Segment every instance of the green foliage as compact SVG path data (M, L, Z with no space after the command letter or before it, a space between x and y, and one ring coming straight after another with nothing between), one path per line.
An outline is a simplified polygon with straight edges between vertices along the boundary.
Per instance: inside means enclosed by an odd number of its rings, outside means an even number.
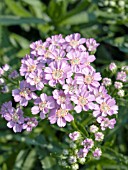
M33 41L41 39L43 40L48 37L54 34L61 34L66 35L70 33L79 32L86 38L91 37L96 38L101 44L96 55L97 59L95 63L97 69L102 71L104 69L104 65L107 64L113 60L118 60L123 61L128 59L128 4L127 0L122 1L110 0L52 0L48 1L34 0L1 0L0 3L0 66L8 62L14 69L18 69L20 65L20 59L29 52L29 44ZM62 149L66 147L64 143L65 139L64 132L67 133L73 129L70 126L65 129L58 128L57 126L50 126L46 121L41 121L39 127L30 133L15 134L6 128L6 122L0 117L1 122L0 131L0 170L39 170L43 169L50 170L56 169L57 170L64 169L58 165L58 157L57 153L61 153ZM105 138L105 147L103 149L104 154L100 160L88 160L85 166L79 168L82 170L124 170L128 170L128 150L127 146L128 140L128 116L127 112L128 108L127 106L128 100L123 101L119 100L122 106L120 109L119 117L117 125ZM83 115L83 120L78 119L77 123L72 125L76 130L80 128L84 135L88 135L85 128L89 121L93 121L93 119L90 120L87 115ZM0 94L0 105L8 99L11 98L11 94L7 95ZM124 1L125 5L122 5Z

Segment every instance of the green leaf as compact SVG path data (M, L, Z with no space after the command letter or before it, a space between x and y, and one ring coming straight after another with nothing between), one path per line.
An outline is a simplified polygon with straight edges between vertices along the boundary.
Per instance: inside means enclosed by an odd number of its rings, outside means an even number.
M21 3L20 2L16 2L13 0L5 0L5 2L8 7L12 12L13 13L18 16L25 17L31 17L32 16L30 12L29 12L25 9L23 7Z
M34 168L34 164L36 160L36 153L35 149L32 149L27 156L24 162L23 166L23 170L32 170Z
M12 97L11 93L9 94L4 95L6 94L0 94L0 105L3 104L3 103L8 101L12 99Z
M42 165L44 169L54 170L53 169L52 167L56 164L56 160L53 158L49 156L47 156L42 160L41 161Z
M30 43L29 42L28 40L21 36L17 34L13 33L10 35L10 40L13 44L15 41L23 48L28 48Z
M26 150L20 150L16 158L15 163L13 168L18 170L19 169L21 168L24 161L28 153L28 152L27 148Z
M58 24L62 26L63 25L76 25L85 23L92 22L96 20L96 16L92 13L93 14L86 12L81 12L81 13L74 15L64 20L61 20L63 21Z
M22 58L27 54L31 53L30 52L30 49L29 48L25 49L21 49L19 52L18 50L17 57Z
M84 0L82 0L78 3L80 4L76 4L78 5L74 8L72 8L72 10L67 13L62 19L62 23L63 21L63 20L67 19L75 15L80 13L82 11L86 9L84 8L87 8L90 4L90 0L85 0L87 1Z
M36 18L30 18L32 17L28 18L24 18L13 16L0 16L0 25L14 25L29 24L42 24L46 22L42 19Z

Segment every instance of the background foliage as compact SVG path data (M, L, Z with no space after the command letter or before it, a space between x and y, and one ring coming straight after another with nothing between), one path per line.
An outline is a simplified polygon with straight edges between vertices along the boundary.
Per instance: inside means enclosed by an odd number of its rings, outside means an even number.
M17 70L20 66L20 59L27 53L29 53L29 44L34 41L41 39L43 40L52 35L61 33L65 35L76 32L80 33L87 38L94 37L100 44L100 45L96 54L97 60L94 62L97 69L102 71L103 68L113 60L115 60L127 63L128 59L128 0L49 0L0 0L0 66L6 63L14 67L12 68ZM27 170L54 169L58 170L63 168L58 166L58 161L55 154L59 152L66 147L64 142L65 138L65 132L68 133L68 130L58 128L52 124L52 126L46 121L42 121L36 129L31 133L25 132L21 134L15 134L6 127L6 122L0 118L0 170ZM103 169L108 170L115 169L117 170L128 169L128 149L127 145L128 141L128 116L127 112L128 106L128 99L122 105L119 112L119 116L117 126L105 137L104 144L104 154L100 160L90 161L84 166L79 168L82 170L86 169L89 170L95 170L93 169L101 170ZM0 105L9 96L0 97Z

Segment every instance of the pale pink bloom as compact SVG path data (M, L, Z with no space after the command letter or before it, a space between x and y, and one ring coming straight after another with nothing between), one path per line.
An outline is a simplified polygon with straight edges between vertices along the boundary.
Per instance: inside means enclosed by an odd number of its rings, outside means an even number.
M91 139L88 138L86 139L83 141L82 141L81 145L85 146L83 147L89 150L90 149L94 146L94 141Z
M65 84L61 87L64 89L64 93L67 94L74 94L76 92L78 84L77 86L76 81L76 80L71 79L73 78L70 78L66 79L66 84Z
M100 116L101 115L105 117L108 115L111 116L114 114L117 114L118 112L118 106L116 104L115 100L109 96L109 97L106 98L102 100L98 99L96 99L96 102L99 104L95 104L94 111L93 112L93 116L96 117Z
M72 111L73 107L70 100L70 95L69 94L65 94L63 90L54 90L53 93L53 97L56 101L58 105L60 105L62 108L69 107Z
M74 141L78 140L80 137L80 132L76 131L74 131L74 132L69 134L70 139L72 139Z
M77 105L74 107L74 110L78 113L80 113L82 110L87 111L90 109L93 109L94 105L92 101L95 101L95 99L94 95L90 94L89 90L88 92L87 90L84 86L80 86L78 90L75 92L77 93L71 96L71 100Z
M91 38L87 39L86 40L86 44L88 51L95 51L96 49L99 45L99 43L97 43L95 39Z
M35 114L33 115L40 113L41 120L42 119L46 118L45 117L45 116L49 111L50 110L54 108L55 108L55 101L52 96L48 96L44 93L42 93L39 98L36 99L34 103L36 105L32 107L31 110L32 114Z
M124 97L125 93L125 91L124 90L120 90L117 92L118 96L123 97Z
M32 86L36 87L37 90L42 90L44 86L45 83L44 78L44 74L42 70L36 70L36 71L29 74L29 78L28 76L26 80L27 82L28 83Z
M60 127L62 127L66 126L66 121L69 122L73 121L74 120L73 116L69 113L69 109L66 108L64 109L58 107L58 108L51 110L50 115L49 113L48 119L49 119L51 124L55 124L57 121L57 125Z
M102 154L102 152L100 148L96 148L93 153L93 155L95 158L99 158Z
M96 133L97 132L99 128L97 126L93 125L91 125L90 128L90 132L92 133Z
M78 33L73 33L75 34L71 34L65 37L65 41L67 42L66 47L65 47L67 52L71 51L73 49L78 49L80 51L86 51L86 49L84 45L83 44L85 43L86 39L85 38L81 38L81 35Z
M51 63L50 63L48 68L47 66L44 70L45 74L45 79L48 80L48 84L53 87L54 86L58 83L62 84L62 86L65 82L65 79L72 76L72 74L69 64L65 61L61 62L63 61L58 61L57 63L56 61Z
M127 78L126 72L122 71L117 73L117 77L116 80L119 80L123 82L126 82L126 76Z
M117 89L121 89L123 87L123 83L121 82L117 82L117 80L114 84L114 87Z
M111 63L109 66L109 69L112 71L117 69L117 67L115 63Z
M103 82L102 85L106 86L106 87L111 85L112 83L111 79L109 78L103 78Z
M95 140L98 141L103 141L104 137L104 134L102 132L99 132L95 133Z
M84 149L80 149L77 155L79 159L80 158L85 158L87 155L89 151L87 148L82 148Z
M78 85L79 84L85 84L91 92L92 91L94 90L94 89L99 87L101 85L99 84L101 83L97 82L101 80L101 76L100 73L97 73L93 70L89 70L88 68L84 68L83 70L82 68L81 74L77 74L75 77L75 79Z

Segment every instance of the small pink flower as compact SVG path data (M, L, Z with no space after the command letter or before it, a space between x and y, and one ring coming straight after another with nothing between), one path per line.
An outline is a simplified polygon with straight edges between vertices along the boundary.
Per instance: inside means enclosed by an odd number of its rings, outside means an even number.
M84 45L83 44L85 43L86 39L85 38L81 38L81 35L79 33L76 33L69 35L65 37L66 43L67 41L66 48L67 53L68 52L72 50L73 49L78 49L80 51L86 51L86 49Z
M32 131L32 129L38 125L38 120L37 122L36 118L28 118L30 117L24 119L25 121L23 125L23 129L27 129L25 130L29 132Z
M37 98L34 103L36 106L34 106L31 108L32 114L35 114L33 115L40 113L41 120L42 119L44 119L46 114L50 111L49 110L53 109L54 107L55 109L55 101L52 96L47 96L46 94L42 93L40 96L40 98Z
M84 142L83 140L81 144L85 147L83 148L90 149L94 146L94 141L91 139L88 138L84 140Z
M97 43L95 39L91 38L90 39L86 39L86 44L88 51L95 51L96 49L99 45L99 43Z
M64 89L64 93L67 94L74 94L75 93L77 89L76 80L71 79L73 78L70 78L66 79L66 84L65 84L61 87Z
M90 94L90 92L86 90L87 89L83 86L79 86L81 87L76 91L76 94L71 96L71 100L77 105L74 107L74 110L78 113L80 113L82 110L87 111L90 109L92 109L94 106L95 105L91 102L96 100L95 99L94 95Z
M76 73L79 72L84 59L85 59L85 53L83 53L79 51L72 51L67 54L67 58L68 58L71 64L71 67L72 71Z
M111 116L114 114L117 114L118 112L118 106L116 104L115 100L109 96L110 97L106 97L106 98L102 100L100 99L96 99L96 102L100 104L98 105L99 104L95 104L94 110L96 111L93 111L93 116L96 117L100 116L101 115L105 117L108 115Z
M123 83L121 82L117 82L117 80L114 84L114 87L117 89L121 89L123 87Z
M93 155L95 158L99 158L102 154L102 152L100 148L96 148L93 153Z
M69 134L70 139L72 139L74 141L78 140L80 137L80 132L76 131L74 131L74 132Z
M53 87L54 86L58 83L62 84L62 86L65 82L65 79L69 77L71 77L72 73L70 67L66 61L60 61L56 62L53 62L49 64L49 67L47 67L44 69L45 75L45 79L49 81L49 83L48 81L49 85Z
M37 90L42 90L44 86L45 81L44 80L44 74L42 70L36 70L36 71L30 74L29 73L29 78L28 76L26 80L28 84L29 83L31 86L35 86Z
M99 132L95 133L95 140L98 141L103 141L104 137L104 134L102 132Z
M66 126L66 121L69 122L73 121L74 120L73 116L69 113L69 110L65 108L66 109L58 108L60 107L57 108L52 110L49 115L48 118L49 119L51 124L55 124L57 121L57 125L60 127L62 127Z
M126 72L122 71L117 73L117 77L116 80L119 80L123 82L126 82L126 76L127 78Z
M112 71L116 70L117 67L115 63L111 63L109 66L109 69Z
M79 159L80 158L85 158L87 155L89 151L87 148L82 148L84 149L80 149L77 155Z
M99 84L101 83L97 82L101 80L101 76L100 73L97 73L93 70L89 70L88 68L84 68L83 70L82 68L81 74L77 74L75 77L75 79L78 85L79 84L85 84L91 92L92 91L94 90L94 89L99 87L101 85Z
M68 93L66 96L63 90L54 90L53 93L53 97L56 101L58 105L59 105L63 108L68 107L71 111L73 108L73 107L70 101L70 96Z

